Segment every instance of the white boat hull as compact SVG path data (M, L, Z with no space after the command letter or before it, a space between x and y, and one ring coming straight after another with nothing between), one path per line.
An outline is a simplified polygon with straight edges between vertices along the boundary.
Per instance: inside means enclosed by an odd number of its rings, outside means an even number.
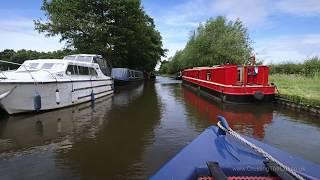
M100 79L98 80L81 80L73 81L51 82L43 82L36 85L33 83L23 83L13 82L1 83L0 88L0 104L3 109L9 114L14 114L28 112L36 111L33 96L36 91L41 97L41 111L48 110L56 109L86 102L92 100L92 90L94 95L94 99L113 94L113 79ZM58 93L55 92L58 90Z

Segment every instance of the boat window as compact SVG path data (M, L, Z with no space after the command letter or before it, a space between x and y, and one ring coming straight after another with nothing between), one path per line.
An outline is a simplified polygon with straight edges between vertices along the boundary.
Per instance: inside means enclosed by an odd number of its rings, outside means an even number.
M31 63L27 65L30 69L36 69L38 67L39 63Z
M206 81L207 79L208 81L211 80L211 72L209 71L207 71Z
M254 67L254 75L257 75L258 73L258 67Z
M64 66L64 64L62 63L55 63L53 67L53 69L57 70L61 70Z
M89 68L89 72L91 76L97 76L97 73L95 69L93 68Z
M64 59L67 60L75 60L76 58L76 56L65 56Z
M19 67L18 70L19 71L33 70L37 70L39 68L37 68L39 64L40 63L25 63Z
M68 65L66 72L67 75L78 75L78 70L77 66L73 65Z
M54 63L44 63L41 68L42 69L51 69L54 65Z
M242 82L243 80L243 67L238 67L237 72L237 80L238 82Z
M29 63L25 65L28 70L32 70L37 69L37 68L39 64L40 63Z
M78 61L85 62L90 62L91 64L92 60L92 56L78 56L76 60Z
M79 75L89 75L89 68L87 67L82 66L78 66L79 71Z
M92 58L94 57L91 56L65 56L64 59L67 60L73 60L83 62L87 62L91 63L92 62Z
M98 64L100 68L104 75L109 76L111 75L111 64L110 66L106 60L102 58L96 57L95 60Z

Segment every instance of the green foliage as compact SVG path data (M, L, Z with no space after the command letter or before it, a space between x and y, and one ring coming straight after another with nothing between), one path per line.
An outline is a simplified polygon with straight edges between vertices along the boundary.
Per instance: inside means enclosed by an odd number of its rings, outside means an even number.
M36 30L49 36L61 35L61 41L65 41L69 47L73 47L83 53L91 53L104 55L108 59L112 61L113 66L118 67L127 67L150 71L153 70L160 58L165 55L165 51L162 47L162 42L160 34L155 28L153 19L146 14L142 8L140 0L93 0L89 1L85 0L44 0L43 4L41 9L44 11L48 21L39 20L35 21Z
M296 63L286 62L288 63L277 64L271 65L270 73L273 74L299 74L307 76L319 76L320 74L320 58L318 57L314 57L304 61L304 63L294 64Z
M166 60L162 61L159 69L159 73L161 74L165 74L168 70L169 61L164 61Z
M25 60L42 59L62 59L64 56L75 53L76 52L67 49L50 52L39 52L30 50L26 50L22 49L22 50L15 51L11 49L7 49L5 50L0 52L0 60L3 60L11 62L18 63L22 64ZM19 66L17 65L15 65L3 63L0 62L0 70L15 69Z
M296 64L291 62L287 62L285 63L273 65L270 65L271 69L270 67L270 73L272 74L276 73L285 74L303 74L304 70L304 68L303 64Z
M188 41L185 48L181 51L177 51L168 65L166 73L174 73L183 69L192 67L197 66L211 66L213 65L230 63L237 64L245 64L249 58L252 51L250 39L249 39L246 27L244 27L242 23L239 19L235 21L227 21L226 18L220 16L214 19L209 19L205 24L201 25L193 32Z
M305 61L303 65L304 65L304 72L306 76L316 76L320 77L320 58L318 57L314 57L310 59Z

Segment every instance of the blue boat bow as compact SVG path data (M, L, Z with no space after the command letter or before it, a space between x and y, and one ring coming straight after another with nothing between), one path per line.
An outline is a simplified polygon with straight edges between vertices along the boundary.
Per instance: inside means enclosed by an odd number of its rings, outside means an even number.
M218 169L222 170L223 174L229 177L241 176L250 177L268 177L278 179L280 175L286 179L292 178L286 171L282 169L274 163L266 160L266 158L248 146L229 134L224 135L219 128L215 126L212 126L208 128L174 157L161 167L150 179L154 180L175 179L197 179L200 177L209 177L212 173L209 165L216 166L218 163ZM286 166L295 171L297 174L305 179L320 179L320 166L314 163L283 151L249 137L241 136L251 143L259 147ZM227 122L222 123L227 127Z

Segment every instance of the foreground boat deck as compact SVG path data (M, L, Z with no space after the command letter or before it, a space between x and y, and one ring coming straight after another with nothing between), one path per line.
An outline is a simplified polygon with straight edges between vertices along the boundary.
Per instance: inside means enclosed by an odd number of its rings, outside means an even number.
M197 179L199 175L210 175L206 163L211 161L218 162L223 171L229 176L244 175L248 176L247 172L249 171L251 176L267 176L265 169L264 158L251 149L239 142L229 135L225 136L217 135L218 128L214 126L208 128L191 143L183 149L173 158L163 166L155 175L151 177L152 180L169 179ZM260 147L277 159L292 169L293 169L308 179L320 179L320 166L287 153L263 143L248 137L245 137L246 139Z

